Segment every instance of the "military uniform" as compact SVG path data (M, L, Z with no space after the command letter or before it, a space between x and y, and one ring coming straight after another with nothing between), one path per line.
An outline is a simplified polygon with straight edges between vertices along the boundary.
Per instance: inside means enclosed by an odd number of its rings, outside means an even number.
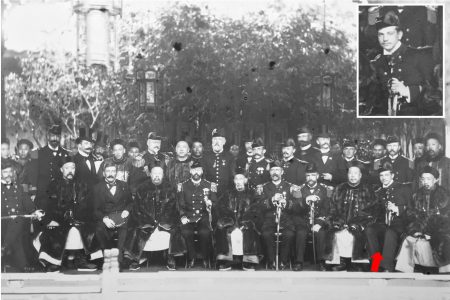
M413 162L404 156L399 155L395 158L391 158L390 156L387 156L380 161L381 165L383 165L389 162L392 166L394 174L395 175L394 180L400 183L405 183L409 184L413 182L413 169L412 171Z
M362 181L367 181L368 179L368 168L370 163L363 161L359 159L354 156L351 160L348 160L342 156L338 156L337 158L336 156L336 166L335 175L333 181L338 184L342 183L347 181L348 173L349 168L353 165L356 164L363 166L362 172L363 178L362 176Z
M248 183L249 189L254 190L255 190L257 186L265 183L269 181L270 181L269 167L270 161L264 157L257 161L253 158L250 162L248 168Z
M375 191L376 200L378 209L372 214L375 218L376 222L368 227L366 231L370 255L372 255L377 252L382 252L383 258L381 265L385 270L393 271L395 255L398 248L401 236L405 231L407 217L406 213L411 204L412 194L409 186L394 181L389 187L382 187ZM398 214L387 211L387 204L389 201L395 204L399 210ZM382 239L378 239L381 235Z
M284 171L283 176L283 180L284 180L292 184L298 185L299 186L303 184L305 182L306 178L305 169L306 171L306 166L307 162L294 157L287 161L283 160L282 161L282 167Z
M223 151L219 153L210 153L204 156L203 160L199 163L202 165L204 172L204 178L209 181L215 183L217 186L217 193L219 197L228 190L227 189L231 186L234 175L235 167L235 162L232 155Z
M30 228L31 224L29 219L18 217L14 219L2 219L1 229L2 253L2 264L6 263L22 271L27 267L31 266L37 262L37 254L34 250ZM23 190L22 186L16 183L7 184L3 182L1 184L2 203L1 216L4 217L15 215L28 214L32 213L35 209L34 205L29 196Z
M178 200L179 214L180 218L185 217L189 219L189 223L181 225L181 232L186 242L189 261L197 257L194 244L194 230L197 229L199 237L200 246L203 259L209 259L211 240L211 231L212 219L210 220L206 205L205 204L205 193L209 195L208 198L212 202L212 211L214 208L217 203L216 193L217 189L216 184L203 179L201 179L199 183L194 183L191 179L179 184L178 185ZM211 211L211 218L213 212Z
M408 47L403 44L391 55L385 55L381 54L376 57L371 63L374 69L377 82L380 86L381 90L378 99L374 105L373 114L380 115L388 115L388 99L390 95L389 86L389 82L392 78L396 78L401 81L409 88L410 94L410 99L404 101L399 96L399 101L405 102L397 113L397 115L421 115L422 113L424 91L427 83L432 81L433 64L431 55L427 49L420 50Z
M300 147L296 150L295 155L299 160L309 162L307 163L312 163L316 161L321 155L321 151L318 149L311 146L313 145L309 145L309 147L307 146L305 150L305 147Z

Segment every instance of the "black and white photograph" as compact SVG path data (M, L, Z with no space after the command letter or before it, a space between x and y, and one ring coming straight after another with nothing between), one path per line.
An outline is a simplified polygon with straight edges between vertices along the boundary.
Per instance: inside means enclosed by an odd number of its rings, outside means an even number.
M450 108L447 76L450 8L444 1L304 0L1 0L1 299L126 299L275 299L450 300Z
M444 76L443 59L443 5L414 6L406 5L395 6L389 5L359 6L359 47L358 51L359 73L359 80L358 117L370 116L379 117L401 117L430 116L443 117L443 80Z

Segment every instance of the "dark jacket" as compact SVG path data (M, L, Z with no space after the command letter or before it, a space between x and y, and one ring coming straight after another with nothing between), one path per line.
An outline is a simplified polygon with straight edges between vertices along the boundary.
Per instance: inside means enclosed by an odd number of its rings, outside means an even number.
M102 222L104 217L116 212L121 212L125 209L131 213L133 205L132 196L127 184L118 180L116 182L116 191L114 195L112 195L105 181L99 182L93 187L92 196L94 206L93 211L95 220Z
M294 157L288 161L286 161L282 160L282 166L284 171L283 176L283 180L284 180L292 184L298 185L299 186L303 184L305 182L306 178L306 174L305 172L307 163L306 161L302 161Z

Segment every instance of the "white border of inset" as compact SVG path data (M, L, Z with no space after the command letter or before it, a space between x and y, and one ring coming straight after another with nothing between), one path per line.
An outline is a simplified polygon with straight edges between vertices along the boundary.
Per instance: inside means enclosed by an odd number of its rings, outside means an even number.
M377 3L369 1L366 3L358 3L356 15L356 25L357 29L356 38L357 47L356 58L357 59L356 66L356 118L361 119L418 119L422 118L433 119L446 119L446 102L449 101L446 97L446 30L445 9L445 2L441 1L431 1L427 3L391 2L383 2ZM442 116L360 116L359 113L359 37L360 33L359 26L359 12L361 6L367 7L368 6L442 6L442 45L442 73L443 71L442 80L442 95L443 99L442 108Z

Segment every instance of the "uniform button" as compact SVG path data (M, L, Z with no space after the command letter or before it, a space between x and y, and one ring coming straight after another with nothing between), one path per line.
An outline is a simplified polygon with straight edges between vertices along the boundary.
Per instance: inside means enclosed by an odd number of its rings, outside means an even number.
M387 72L384 72L384 75L387 75Z
M398 71L401 72L402 70L403 69L399 68Z
M411 29L407 28L406 31L409 32L410 30Z
M197 209L195 213L197 214L201 211L198 210Z
M409 41L409 38L407 38L406 41Z

